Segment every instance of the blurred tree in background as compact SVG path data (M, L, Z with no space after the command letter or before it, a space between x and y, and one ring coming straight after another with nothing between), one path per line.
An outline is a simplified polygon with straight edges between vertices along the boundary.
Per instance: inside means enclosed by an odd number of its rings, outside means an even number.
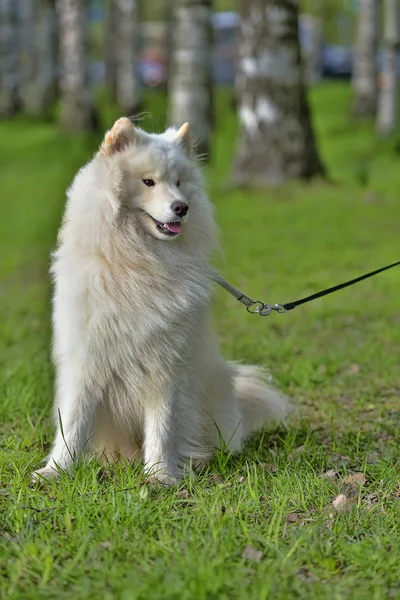
M168 118L170 124L180 126L183 122L190 121L192 132L197 143L197 149L199 153L209 155L210 149L213 116L212 111L212 53L211 21L212 7L211 0L176 0L174 35L174 46L170 68L168 91L169 95Z
M47 117L51 112L56 99L57 83L57 56L58 52L57 25L55 10L55 0L25 0L26 11L24 21L25 64L26 68L22 78L21 89L21 99L23 111L30 115L40 117Z
M397 118L398 70L398 53L400 38L399 25L400 13L399 0L384 0L383 4L384 12L384 69L381 79L381 88L379 96L377 123L377 129L380 134L387 134L394 130Z
M175 4L175 0L163 0L164 8L163 16L164 26L164 47L166 55L166 77L168 82L171 71L172 65L172 57L174 48L175 26L174 12Z
M57 0L57 9L59 21L60 71L61 112L60 121L62 128L71 131L87 131L95 128L96 121L95 112L90 90L89 82L87 39L86 4L85 0Z
M376 113L378 90L378 75L377 62L379 15L379 0L360 0L358 26L355 49L353 69L354 115L362 117L366 116L374 117Z
M109 1L107 2L105 22L104 49L106 75L105 79L109 100L115 105L117 101L116 80L116 52L117 38L116 34L117 24L117 6L116 2Z
M139 94L136 70L137 66L138 26L138 4L137 0L114 0L114 24L113 41L115 68L115 90L116 100L122 114L127 115L131 115L135 113L138 107L139 101Z
M20 103L19 91L20 81L20 72L18 62L18 49L19 33L18 6L14 0L0 0L0 115L5 116L11 116L19 111Z
M237 81L240 126L239 139L233 177L236 184L275 185L293 178L309 179L317 175L324 175L324 168L319 156L314 136L304 82L298 31L298 3L294 0L242 0Z
M308 179L325 173L314 135L306 87L327 78L352 79L353 95L352 115L376 117L376 131L381 134L391 133L396 127L399 57L399 0L216 0L16 0L0 0L0 117L7 118L21 112L31 116L46 118L58 114L61 126L70 131L90 131L96 126L98 112L109 119L116 114L133 115L145 107L150 94L158 94L170 124L178 125L189 120L200 154L212 156L211 138L214 125L213 100L215 86L236 86L238 118L240 125L233 179L238 184L275 185L288 179ZM226 94L226 111L235 110L231 94Z

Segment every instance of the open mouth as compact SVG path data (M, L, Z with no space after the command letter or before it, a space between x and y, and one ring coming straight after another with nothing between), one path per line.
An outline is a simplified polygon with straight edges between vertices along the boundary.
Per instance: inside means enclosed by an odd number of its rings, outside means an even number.
M182 223L179 221L162 223L150 215L149 215L152 219L156 225L157 229L162 233L168 237L175 237L181 233L182 229Z

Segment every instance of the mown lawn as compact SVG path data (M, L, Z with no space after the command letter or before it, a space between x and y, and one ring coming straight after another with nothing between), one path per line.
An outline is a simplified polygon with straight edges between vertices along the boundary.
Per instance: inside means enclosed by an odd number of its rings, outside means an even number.
M208 472L177 490L149 488L139 467L100 468L94 464L79 466L75 474L39 489L30 486L30 473L45 455L53 435L50 414L53 374L49 359L50 336L48 262L63 208L64 192L77 168L90 157L98 140L64 137L51 125L19 121L0 124L0 386L0 598L177 599L399 598L400 531L399 440L400 410L400 327L399 298L400 268L283 315L253 316L221 290L215 290L215 322L227 358L266 365L281 387L294 398L298 409L287 427L257 436L237 460L220 453ZM348 89L327 84L312 93L321 150L334 184L290 185L278 191L232 191L227 184L235 133L235 118L226 96L219 96L219 117L213 164L206 172L223 242L224 256L216 259L221 272L250 295L274 302L289 301L399 259L400 197L400 158L396 138L378 145L369 124L354 124L348 119ZM145 125L156 128L162 125L163 104L155 97L149 109L157 115ZM342 493L348 500L338 511L331 503Z

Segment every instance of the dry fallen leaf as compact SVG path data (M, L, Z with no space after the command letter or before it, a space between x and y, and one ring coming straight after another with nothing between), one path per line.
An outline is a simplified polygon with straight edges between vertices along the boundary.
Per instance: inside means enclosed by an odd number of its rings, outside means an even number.
M338 509L346 504L348 501L347 497L343 494L339 494L332 502L333 507L337 509Z
M220 484L222 483L222 479L220 475L218 474L211 474L209 477L210 484L211 483L215 485Z
M262 557L262 552L249 545L247 545L244 550L241 556L247 560L254 562L255 562L259 563Z
M357 486L361 486L365 484L366 478L364 474L362 473L357 472L357 473L350 474L345 478L344 483L349 485L352 487Z
M178 495L183 499L187 499L189 496L189 491L186 489L184 489L179 491L178 490L177 495Z
M335 463L347 463L351 461L350 457L349 456L338 453L332 457L332 461Z
M288 456L288 460L293 460L301 454L302 454L305 449L305 445L301 445L293 450Z
M380 457L378 452L376 451L372 451L372 452L368 454L367 461L368 464L376 464L380 462Z
M364 502L369 505L376 504L378 501L378 494L376 493L371 493L364 496L363 499Z
M360 371L360 365L354 363L350 365L349 364L348 370L347 368L346 374L350 376L354 376L358 374Z
M278 470L276 464L272 463L262 463L264 464L260 465L264 470L271 472L275 472Z
M359 495L360 489L366 482L366 478L364 474L359 472L353 473L348 475L345 479L343 483L342 492L346 495L351 498L355 498Z
M295 513L289 513L286 518L287 522L297 522L299 518L299 514Z
M333 479L335 478L337 474L335 470L333 469L329 469L329 470L319 475L320 478Z
M343 494L339 494L333 501L331 506L339 513L349 512L351 509L352 500L347 497L347 496Z

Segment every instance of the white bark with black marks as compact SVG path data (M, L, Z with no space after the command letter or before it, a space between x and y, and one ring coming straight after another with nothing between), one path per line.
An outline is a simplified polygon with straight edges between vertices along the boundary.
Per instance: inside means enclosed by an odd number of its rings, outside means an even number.
M364 117L373 117L376 115L378 91L377 74L378 25L379 9L379 4L378 0L360 0L358 28L355 49L353 65L353 77L352 81L354 98L353 111L355 116Z
M18 22L18 16L19 6L17 0L0 0L0 116L7 117L11 116L18 112L20 105L19 91L20 79L19 49Z
M24 25L23 30L26 34L24 43L26 50L24 58L24 74L21 95L24 113L35 116L47 116L55 101L57 84L56 80L57 74L57 23L54 0L38 0L34 2L25 0L26 4L26 10L24 16Z
M105 47L104 51L105 55L106 75L106 79L107 89L110 100L114 105L117 101L116 90L116 56L117 34L117 20L116 2L109 0L107 3L107 11L105 29Z
M174 10L175 0L164 0L164 45L165 50L166 54L166 70L167 68L166 85L168 90L168 85L169 79L171 72L172 58L174 46Z
M93 129L95 124L95 117L89 84L87 49L87 34L86 11L87 5L85 0L57 0L57 9L59 21L60 76L61 109L60 122L63 128L70 131L85 131Z
M387 134L395 129L397 118L397 98L398 88L397 65L397 56L400 40L399 24L400 14L400 0L384 0L383 4L384 12L384 60L383 71L380 78L380 89L378 101L377 128L378 133L383 134Z
M25 110L25 103L27 94L29 90L28 84L32 79L34 71L35 53L35 43L34 45L35 31L34 13L35 11L34 0L18 0L18 49L20 65L20 95L23 107Z
M115 4L115 23L116 27L115 32L116 37L115 42L115 74L116 96L117 103L122 113L128 116L134 114L138 106L138 84L136 72L137 68L138 24L138 13L137 0L114 0Z
M179 126L186 121L190 123L194 139L197 143L197 151L201 154L209 155L212 130L212 32L211 26L212 6L211 0L176 0L174 48L171 64L171 72L169 78L169 124Z
M236 87L238 99L240 126L238 147L233 173L233 181L238 185L278 185L289 179L309 179L317 175L324 175L324 167L319 157L312 127L310 111L305 89L298 33L298 2L294 0L241 0L241 19Z

